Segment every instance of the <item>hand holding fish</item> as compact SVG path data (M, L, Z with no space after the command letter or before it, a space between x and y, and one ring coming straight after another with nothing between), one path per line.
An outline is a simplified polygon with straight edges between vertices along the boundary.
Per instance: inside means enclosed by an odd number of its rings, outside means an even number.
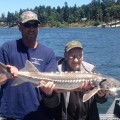
M90 90L94 88L94 86L89 80L84 82L83 82L80 87L82 89L86 90Z
M7 79L13 77L11 78L15 78L18 74L18 69L16 67L8 65L1 64L1 67L4 67L2 68L0 68L0 85L2 85L6 83ZM5 73L6 73L6 74L5 75Z
M106 95L107 91L105 90L99 90L97 93L99 97L102 97Z
M37 87L41 87L39 88L47 95L51 95L52 94L55 87L55 84L52 82L50 82L40 81L40 85Z
M84 90L88 91L94 88L94 86L90 81L86 81L82 83L79 88L74 89L74 91L79 91Z
M14 78L18 76L18 70L15 66L7 65L7 68L10 73L11 73L11 77Z

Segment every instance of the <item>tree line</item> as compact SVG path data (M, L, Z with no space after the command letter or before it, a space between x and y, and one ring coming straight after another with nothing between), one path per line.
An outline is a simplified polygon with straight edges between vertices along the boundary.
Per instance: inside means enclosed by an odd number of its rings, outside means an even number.
M81 23L87 21L92 21L94 25L98 25L101 23L107 23L112 20L120 20L120 0L92 0L91 3L90 3L86 5L78 6L75 4L72 8L70 5L69 7L67 2L65 2L63 7L57 6L59 7L44 6L37 6L33 9L20 9L19 12L15 11L14 13L8 12L6 17L3 12L3 14L1 14L0 21L1 22L3 22L9 25L14 24L19 22L19 17L22 12L26 10L31 10L35 12L38 16L38 18L43 26L51 26L51 27L55 26L60 27L60 26L74 23Z

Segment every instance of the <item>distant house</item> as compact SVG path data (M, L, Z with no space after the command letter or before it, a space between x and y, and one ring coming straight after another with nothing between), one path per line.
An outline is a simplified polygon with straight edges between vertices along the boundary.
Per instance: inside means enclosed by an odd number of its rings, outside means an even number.
M6 24L4 22L0 22L1 27L2 26Z
M81 18L81 22L83 22L87 21L87 18Z

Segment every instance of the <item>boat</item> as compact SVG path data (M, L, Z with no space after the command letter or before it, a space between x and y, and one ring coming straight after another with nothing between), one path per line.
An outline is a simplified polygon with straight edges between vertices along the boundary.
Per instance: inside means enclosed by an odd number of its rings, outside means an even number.
M120 98L115 98L111 105L105 114L99 114L100 118L100 120L120 120Z

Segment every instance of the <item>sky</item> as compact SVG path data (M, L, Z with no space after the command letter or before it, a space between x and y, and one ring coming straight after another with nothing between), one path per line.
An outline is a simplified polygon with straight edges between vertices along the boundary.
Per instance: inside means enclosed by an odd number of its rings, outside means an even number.
M69 7L70 5L71 7L75 5L76 4L78 6L80 6L84 4L88 4L92 1L90 0L1 0L0 5L0 17L3 12L6 16L8 12L8 11L12 13L15 13L13 12L18 11L18 13L20 9L25 9L30 8L28 9L32 8L33 9L37 6L43 5L48 6L55 7L60 6L60 7L64 6L64 3L67 2Z

